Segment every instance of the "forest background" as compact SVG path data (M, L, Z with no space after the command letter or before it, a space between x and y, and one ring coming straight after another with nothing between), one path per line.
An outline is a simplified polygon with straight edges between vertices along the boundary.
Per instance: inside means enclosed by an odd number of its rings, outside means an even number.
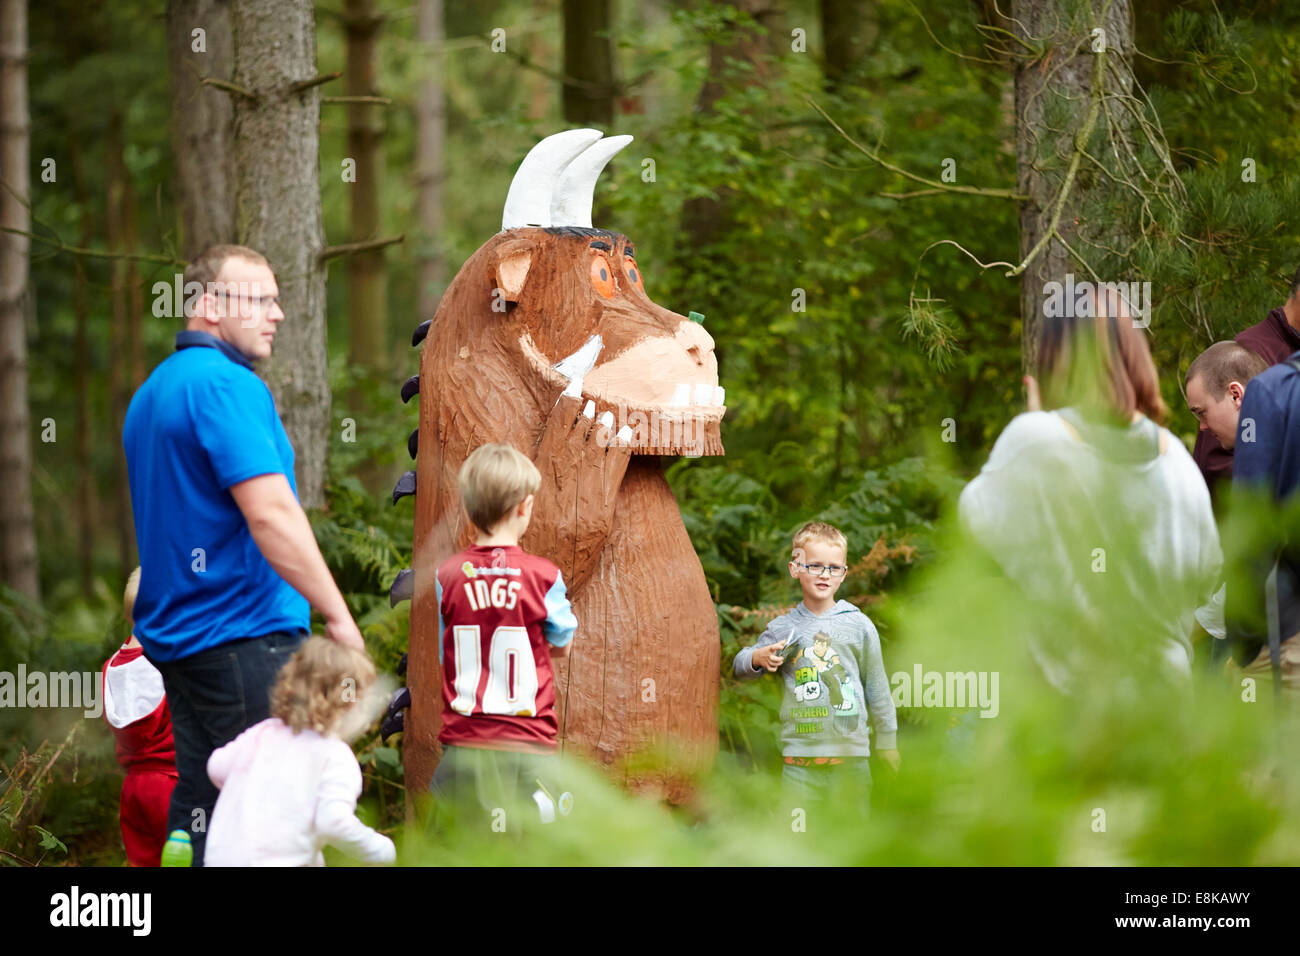
M129 395L171 350L179 319L156 315L157 283L172 284L203 231L187 219L184 165L221 147L236 179L258 168L259 152L304 156L316 171L326 256L314 262L325 284L316 338L276 360L318 365L330 417L292 433L300 455L322 462L302 489L318 539L380 666L392 672L407 644L407 604L389 605L388 585L410 561L411 502L389 503L418 413L398 392L419 361L409 339L464 260L496 230L513 169L539 138L581 124L636 137L599 178L593 221L633 238L651 298L674 311L704 313L726 389L725 458L672 461L667 472L716 601L725 661L798 595L784 570L790 533L816 516L847 531L852 569L842 591L878 622L888 657L901 637L900 595L941 556L943 517L1022 400L1044 282L1062 274L1151 284L1150 336L1173 429L1190 447L1197 426L1180 391L1191 358L1281 306L1300 259L1295 158L1300 149L1300 9L1294 3L1148 0L900 0L455 2L371 0L87 4L47 0L27 9L29 280L20 308L26 387L4 389L6 423L26 418L27 458L5 456L6 520L21 526L24 493L33 548L10 544L0 605L0 669L35 660L48 670L95 671L130 631L121 614L121 588L136 559L120 434ZM117 770L107 727L56 712L0 712L0 863L119 863L116 817ZM230 11L296 25L319 83L303 92L319 111L319 142L226 135L191 149L199 111L239 110L236 76L217 27L197 57L189 25ZM770 767L777 752L773 683L738 685L724 674L721 742L727 767ZM369 814L394 827L402 804L399 744L371 734L359 743ZM287 203L275 216L310 222L311 211Z

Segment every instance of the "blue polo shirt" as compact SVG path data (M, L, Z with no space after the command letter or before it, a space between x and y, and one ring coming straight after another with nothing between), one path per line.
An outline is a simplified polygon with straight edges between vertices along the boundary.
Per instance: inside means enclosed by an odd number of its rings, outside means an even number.
M294 454L266 384L254 373L251 362L235 348L206 333L186 330L177 334L177 352L161 363L134 395L125 418L123 437L142 573L134 613L134 632L150 658L164 662L184 658L233 640L309 628L310 614L308 602L276 573L260 552L229 488L250 478L273 473L285 474L296 496Z

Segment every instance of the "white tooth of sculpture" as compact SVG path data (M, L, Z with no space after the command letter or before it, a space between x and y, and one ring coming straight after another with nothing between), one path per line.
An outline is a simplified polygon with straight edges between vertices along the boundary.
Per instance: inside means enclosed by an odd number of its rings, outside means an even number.
M608 428L612 427L615 419L613 413L607 410L601 414L597 420L598 423Z
M601 335L592 335L577 351L563 359L554 366L555 370L567 378L574 379L581 379L592 369L603 346Z
M721 386L716 386L714 390L714 402L716 405L723 406L725 405L725 389Z
M671 402L671 406L685 406L690 404L690 386L687 384L678 384Z
M583 378L579 376L571 379L571 380L562 393L565 397L580 398L583 386Z
M594 417L595 408L594 401L588 400L582 411L583 416L589 419Z
M502 230L531 226L552 226L551 209L552 199L560 179L566 168L572 161L603 136L600 131L591 129L574 129L557 133L542 140L533 147L522 162L513 179L503 209Z
M699 405L707 405L712 403L713 395L713 386L705 384L696 384L694 391L694 404Z

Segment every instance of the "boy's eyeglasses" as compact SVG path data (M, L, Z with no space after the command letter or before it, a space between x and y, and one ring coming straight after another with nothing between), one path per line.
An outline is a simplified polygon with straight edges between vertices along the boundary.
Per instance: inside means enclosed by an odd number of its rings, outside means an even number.
M805 564L800 563L797 566L816 577L822 576L824 572L829 572L831 577L836 578L844 575L847 570L847 566L837 565L824 565L819 563Z

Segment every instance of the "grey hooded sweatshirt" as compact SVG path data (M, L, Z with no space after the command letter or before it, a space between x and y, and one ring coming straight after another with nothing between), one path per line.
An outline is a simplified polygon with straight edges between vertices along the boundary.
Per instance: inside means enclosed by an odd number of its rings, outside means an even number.
M786 641L789 652L779 671L785 685L781 710L783 755L807 757L869 757L868 715L878 750L896 749L897 716L882 658L878 631L866 615L848 601L839 600L824 615L814 615L802 602L790 612L772 621L753 647L742 648L734 660L734 672L740 678L756 678L767 672L763 669L755 670L752 660L754 648Z

